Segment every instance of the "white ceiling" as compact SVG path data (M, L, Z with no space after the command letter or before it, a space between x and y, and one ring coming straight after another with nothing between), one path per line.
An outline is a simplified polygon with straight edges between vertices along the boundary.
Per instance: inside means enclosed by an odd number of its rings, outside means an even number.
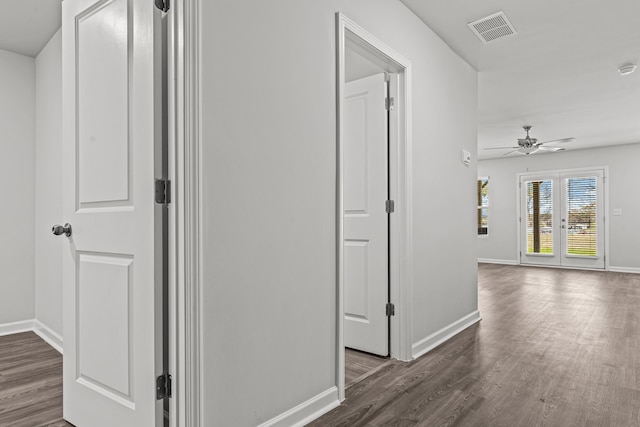
M454 50L478 71L479 98L478 103L478 158L500 157L509 150L483 150L488 147L517 145L515 139L524 137L523 125L533 125L531 136L543 141L575 136L578 140L562 145L566 150L640 142L640 69L628 76L620 76L617 70L623 63L640 63L640 0L539 0L533 1L463 0L401 0ZM466 25L471 22L503 10L519 34L484 45Z
M61 26L61 0L0 0L0 49L6 50L28 56L35 57Z
M578 140L563 145L567 150L640 142L640 70L628 76L620 76L616 69L627 62L640 63L640 0L546 0L507 2L495 0L401 0L478 72L479 97L478 104L478 158L500 157L506 150L483 150L488 147L509 146L524 135L523 124L533 125L532 136L542 141L575 136ZM60 26L61 0L0 0L0 49L35 57ZM485 45L476 37L466 24L503 10L519 34Z

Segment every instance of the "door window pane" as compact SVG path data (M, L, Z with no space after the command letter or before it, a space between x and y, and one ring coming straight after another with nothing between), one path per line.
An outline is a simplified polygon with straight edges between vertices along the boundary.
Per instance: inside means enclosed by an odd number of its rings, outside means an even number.
M526 217L527 239L527 253L536 253L553 254L553 180L542 180L540 181L532 181L526 182L527 198L527 212Z
M477 223L478 235L484 235L488 234L488 208L489 204L488 193L488 177L487 177L477 179Z
M566 255L597 256L597 197L597 181L596 177L576 177L565 179L566 191L566 208L567 216L566 220L567 224L566 251Z

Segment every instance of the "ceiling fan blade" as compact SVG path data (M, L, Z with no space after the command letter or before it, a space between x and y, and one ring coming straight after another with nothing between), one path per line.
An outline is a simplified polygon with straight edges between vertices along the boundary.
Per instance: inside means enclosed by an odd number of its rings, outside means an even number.
M486 150L505 149L516 149L521 147L488 147L490 148L483 148Z
M567 149L560 147L553 147L543 146L539 146L538 149L540 150L554 152L560 151L564 151Z
M520 148L518 148L516 149L511 151L504 154L502 155L505 156L506 156L515 152L518 152Z
M563 143L575 141L577 139L574 137L567 137L569 138L565 138L547 141L541 142L537 144L545 144L554 142L559 143Z

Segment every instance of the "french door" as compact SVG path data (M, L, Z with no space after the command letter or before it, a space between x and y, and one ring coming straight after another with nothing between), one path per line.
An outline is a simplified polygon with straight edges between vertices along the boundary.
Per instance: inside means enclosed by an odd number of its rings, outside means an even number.
M520 178L520 198L521 202L520 219L520 260L522 264L544 265L604 269L605 265L604 224L604 171L599 169L523 175Z

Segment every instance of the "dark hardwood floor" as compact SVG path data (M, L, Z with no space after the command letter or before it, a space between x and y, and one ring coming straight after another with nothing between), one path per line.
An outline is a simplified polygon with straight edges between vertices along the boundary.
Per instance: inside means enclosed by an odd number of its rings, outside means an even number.
M371 375L347 388L345 403L309 425L314 426L376 427L389 426L590 426L640 426L640 275L618 273L480 264L479 269L479 307L483 320L417 360L409 363L390 361Z
M361 380L383 366L392 361L387 357L382 357L359 351L346 348L345 351L345 383L347 387Z
M60 427L72 426L62 419L62 356L33 332L27 332L0 337L0 427L33 427L37 426Z
M376 360L356 352L346 355L351 364L345 403L309 425L318 427L395 426L559 426L640 426L640 275L480 264L479 269L479 306L483 320L417 360L407 363L383 359ZM69 427L62 419L62 356L34 334L22 333L0 337L0 426L36 426Z

